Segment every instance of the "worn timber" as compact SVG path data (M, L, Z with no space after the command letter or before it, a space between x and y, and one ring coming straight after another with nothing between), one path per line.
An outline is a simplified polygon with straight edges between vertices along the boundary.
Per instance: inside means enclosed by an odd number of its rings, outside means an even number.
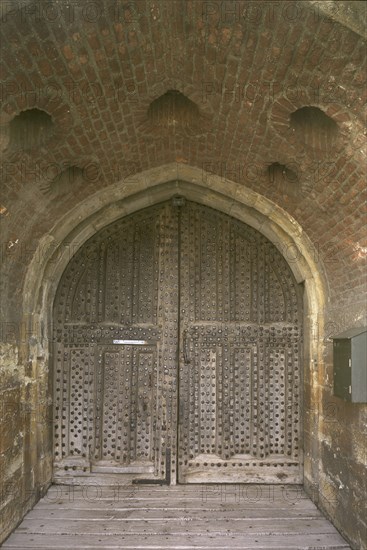
M84 244L71 260L62 277L54 304L54 340L52 349L54 360L54 481L75 480L82 476L121 474L158 483L303 483L302 414L302 290L277 248L255 229L225 214L192 202L174 200L140 211L109 225Z
M346 550L350 548L332 524L325 519L300 486L225 484L180 485L160 487L115 484L111 486L52 486L46 495L25 518L21 524L3 545L4 550L52 549L61 550L114 549L135 550L142 549L167 550L252 549L300 550L304 549L325 550Z

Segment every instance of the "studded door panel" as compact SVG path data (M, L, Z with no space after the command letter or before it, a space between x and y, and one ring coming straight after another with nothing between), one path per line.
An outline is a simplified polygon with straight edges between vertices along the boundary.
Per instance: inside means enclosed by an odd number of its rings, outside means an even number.
M179 478L180 482L301 482L299 341L301 336L300 327L300 297L296 282L284 260L274 246L255 230L213 210L189 203L182 211L181 227L180 314L180 332L182 351L180 355Z
M158 410L157 405L159 396L157 364L158 366L156 345L124 345L115 347L107 346L101 346L98 351L98 362L100 366L97 372L96 413L95 441L92 471L120 471L120 466L122 472L155 472L158 466L155 460L155 450L157 446L156 434Z
M55 450L55 470L60 473L136 473L158 478L166 476L165 449L176 445L177 363L178 239L177 212L168 202L130 216L111 225L101 231L84 245L71 260L62 277L54 304L55 340L54 350L56 366L54 382Z

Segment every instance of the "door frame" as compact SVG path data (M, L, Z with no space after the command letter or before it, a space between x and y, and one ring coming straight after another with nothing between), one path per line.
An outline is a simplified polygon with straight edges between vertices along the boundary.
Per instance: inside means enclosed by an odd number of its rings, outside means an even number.
M223 212L255 228L270 240L283 254L297 281L305 283L304 304L304 384L307 388L307 400L302 407L309 413L305 432L318 431L320 408L320 388L316 382L317 366L323 363L324 337L324 307L327 286L323 268L313 245L297 222L286 212L266 198L243 186L206 173L201 169L173 163L157 171L153 169L137 175L136 182L133 186L120 182L88 198L82 205L78 205L65 216L39 244L29 265L23 290L23 322L28 331L32 331L33 338L22 343L19 355L25 360L36 357L40 364L37 370L50 374L38 378L36 396L46 395L49 419L52 396L52 385L50 378L52 367L49 345L52 340L52 304L60 278L71 256L83 245L86 240L102 228L125 215L171 198L177 194L185 196L189 200L206 205ZM32 437L34 446L45 440L49 442L46 460L49 466L46 484L51 482L53 453L52 442L52 421L45 426L38 424ZM304 465L305 482L311 484L317 482L318 474L310 462ZM316 444L309 434L304 446L306 454ZM38 459L34 457L34 468L38 472L37 463Z

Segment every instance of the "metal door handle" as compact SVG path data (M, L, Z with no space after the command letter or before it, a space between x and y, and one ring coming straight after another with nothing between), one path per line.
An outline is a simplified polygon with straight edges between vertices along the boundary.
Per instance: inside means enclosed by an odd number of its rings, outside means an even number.
M184 330L183 335L183 348L184 362L185 364L189 364L190 362L189 343L188 332L187 330Z

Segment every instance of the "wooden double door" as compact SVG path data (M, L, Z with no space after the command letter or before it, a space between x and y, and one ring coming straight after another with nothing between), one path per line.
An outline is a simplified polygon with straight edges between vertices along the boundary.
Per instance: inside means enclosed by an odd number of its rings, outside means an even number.
M55 471L57 475L128 474L133 477L168 482L235 482L300 483L302 479L302 453L300 345L301 341L301 292L286 262L275 246L256 230L218 211L177 197L172 200L135 213L104 228L80 248L69 263L61 279L54 304L54 419Z

